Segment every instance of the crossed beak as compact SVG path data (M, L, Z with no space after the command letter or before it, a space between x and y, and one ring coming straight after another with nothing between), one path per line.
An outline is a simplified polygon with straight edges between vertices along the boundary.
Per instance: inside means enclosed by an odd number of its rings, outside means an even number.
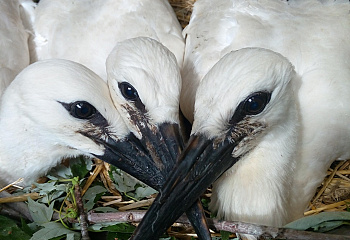
M187 146L180 156L178 163L170 174L164 186L134 233L131 239L149 239L162 233L178 219L184 211L191 207L200 196L208 187L228 169L236 163L237 159L233 158L231 154L237 143L231 141L226 138L223 140L212 140L203 135L192 135L189 140Z
M158 127L152 126L146 126L140 129L143 137L139 140L135 135L131 133L124 139L116 141L111 138L104 142L106 150L103 156L95 156L119 168L157 190L160 191L166 182L166 180L176 164L176 160L178 156L183 148L183 143L178 124L172 123L162 123ZM211 239L204 212L200 202L196 202L197 198L194 198L190 205L185 208L180 214L188 209L187 214L198 235L205 239ZM155 239L155 236L160 236L163 232L153 233L148 239ZM141 239L147 239L147 236L142 236Z

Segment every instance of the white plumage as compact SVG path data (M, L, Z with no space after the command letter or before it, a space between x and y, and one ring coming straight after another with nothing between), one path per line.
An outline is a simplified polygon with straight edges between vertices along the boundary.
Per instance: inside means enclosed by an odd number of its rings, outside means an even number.
M108 57L106 65L107 69L108 83L111 95L116 105L124 112L123 117L131 115L123 105L125 105L136 110L134 104L123 97L118 85L120 83L127 82L133 86L137 91L141 101L144 105L146 109L146 114L152 123L156 125L166 122L179 124L179 99L181 87L181 79L179 67L176 63L176 58L163 44L150 38L140 37L131 39L118 43Z
M102 156L106 150L103 141L110 137L116 140L123 138L129 131L114 106L106 83L94 73L82 65L65 60L53 59L35 63L29 66L22 71L5 91L1 99L0 112L0 185L16 181L20 176L24 178L24 185L28 185L41 176L45 175L50 169L58 164L63 158L81 155L90 156ZM74 103L83 101L90 103L107 122L109 126L100 126L91 119L90 120L73 117ZM109 136L103 127L107 127L112 134ZM100 136L101 142L96 141Z
M181 34L182 29L168 1L164 0L81 0L77 1L67 0L61 1L41 0L36 10L34 27L35 35L36 51L39 59L56 58L64 58L78 62L88 67L106 80L106 75L105 64L107 57L118 41L141 36L150 37L162 43L174 53L180 66L182 65L184 46L184 40Z
M203 134L212 139L222 135L230 126L229 121L239 104L251 94L260 91L272 92L271 99L264 111L255 116L250 116L244 119L246 127L259 125L263 127L252 136L245 138L234 150L233 155L242 159L219 178L214 185L211 207L218 217L230 220L239 220L269 225L280 226L301 216L316 188L322 181L331 162L337 159L346 159L350 157L350 109L348 105L350 98L350 3L346 1L304 1L240 0L221 1L197 0L190 23L184 31L186 39L181 106L187 118L192 119L193 105L195 101L194 121L192 134ZM247 49L234 51L245 47L257 47L261 49ZM196 100L194 98L198 86Z
M0 54L1 58L0 63L0 96L5 89L11 82L20 71L28 65L30 60L28 46L28 40L29 36L24 27L22 23L20 12L20 5L17 0L9 1L4 1L0 1Z
M150 182L154 182L156 175L160 175L157 185L157 190L163 186L177 160L179 154L183 147L183 141L180 135L179 101L181 86L181 82L180 70L175 55L161 43L151 38L145 37L138 37L125 40L118 43L107 58L107 64L106 64L108 84L113 101L130 130L143 144L148 150L152 157L152 161L149 162L148 167L157 169L156 174L148 175L145 171L142 175ZM186 213L200 239L211 239L210 233L206 223L204 212L199 201L192 205ZM139 231L137 229L134 233L134 239L156 239L163 232L153 233L146 237L143 230Z
M177 58L177 62L180 66L183 60L184 42L181 33L181 27L177 20L174 11L166 0L151 1L147 0L141 1L92 1L88 0L80 1L48 1L42 0L35 8L29 1L23 0L20 2L24 8L23 15L24 23L29 30L34 30L36 47L32 56L34 61L38 59L62 58L72 60L85 65L101 76L106 80L106 58L117 42L129 38L139 36L147 36L159 40L173 52ZM86 91L86 94L96 95L96 100L105 101L104 99L109 97L109 92L100 93L85 88L81 82L81 86L77 90ZM33 89L36 86L41 89L46 89L37 82L36 84L32 78ZM67 92L66 94L73 98L78 96ZM17 154L31 155L18 150ZM51 162L50 166L56 164L56 160ZM32 179L36 178L38 174L33 174ZM26 138L21 133L17 133L22 137ZM43 98L39 95L33 98ZM38 117L44 113L37 113ZM27 49L28 62L30 61ZM12 99L18 94L14 93ZM31 143L26 148L30 149ZM55 88L51 82L53 91ZM37 167L41 166L37 161ZM179 90L180 86L174 88ZM21 50L21 54L26 54ZM40 132L44 130L36 129ZM12 178L16 178L15 174Z

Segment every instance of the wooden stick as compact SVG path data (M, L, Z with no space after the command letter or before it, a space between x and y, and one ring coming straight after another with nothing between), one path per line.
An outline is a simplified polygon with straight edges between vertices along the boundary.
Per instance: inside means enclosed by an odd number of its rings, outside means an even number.
M86 212L85 212L83 203L82 199L81 190L79 184L75 184L74 189L74 193L78 210L81 228L81 230L82 240L90 240L90 238L88 232L88 221Z
M285 239L306 240L343 240L350 239L350 236L342 236L338 235L326 234L311 232L294 230L290 229L270 227L240 222L235 222L219 221L210 219L208 220L210 228L214 226L218 230L222 230L231 232L235 232L243 234L248 234L253 235L259 239Z
M346 169L348 170L338 170L337 173L345 175L348 174L350 174L350 169ZM327 171L327 175L329 175L333 173L335 171Z
M1 203L5 203L22 202L27 201L28 197L29 197L34 200L41 198L39 197L41 196L37 193L36 192L32 193L25 194L18 196L14 196L4 197L0 198L0 205Z
M342 201L327 205L323 206L324 207L316 208L316 209L305 212L304 215L306 216L321 212L322 211L331 209L337 207L344 205L348 203L350 203L350 199L349 199Z
M121 211L125 211L138 208L142 207L149 206L153 203L154 199L153 197L152 199L148 199L136 202L119 208L118 210Z
M15 182L9 184L1 189L0 188L0 192L1 192L7 189L12 186L14 186L19 183L23 182L24 179L22 178L17 179Z
M95 158L96 166L94 170L87 180L82 190L81 195L83 196L86 192L92 183L96 178L104 167L103 163L102 165L102 160L96 159Z
M340 174L338 170L336 173L336 175L345 180L349 182L350 182L350 179L342 174L341 173Z
M109 163L103 162L102 164L104 167L100 173L101 180L102 180L104 185L109 192L116 196L121 196L120 192L117 190L112 180L109 175L110 165Z
M323 193L329 184L332 180L336 172L342 165L346 163L347 162L340 162L335 168L330 176L325 183L322 188L318 193L314 199L313 198L312 204L314 204L317 200Z
M350 236L343 236L330 234L326 234L310 232L281 228L270 227L240 222L235 222L221 221L214 219L208 219L209 227L215 229L218 231L222 230L237 233L254 235L259 238L264 239L269 239L273 238L282 239L310 240L350 240ZM130 211L126 212L106 213L100 213L88 212L88 219L91 223L114 222L120 222L137 223L141 221L146 212L147 211ZM180 223L187 225L191 225L189 221L185 215L183 215L175 222Z

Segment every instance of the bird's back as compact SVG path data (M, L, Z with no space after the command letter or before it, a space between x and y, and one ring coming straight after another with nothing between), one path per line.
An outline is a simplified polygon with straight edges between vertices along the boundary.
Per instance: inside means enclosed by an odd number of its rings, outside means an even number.
M328 1L320 2L316 0L310 1L273 1L269 0L257 1L248 0L242 1L216 1L198 0L195 5L191 21L184 31L186 38L186 45L184 61L184 67L182 72L183 80L183 89L181 100L186 117L192 119L193 105L196 87L204 76L218 60L230 51L246 47L260 47L270 49L280 53L289 59L296 68L297 72L301 75L316 69L325 69L325 72L330 72L327 67L334 71L338 69L346 69L346 61L349 57L348 53L349 29L350 19L349 14L350 4L346 2L342 4L337 2L332 4Z
M37 53L39 59L55 58L64 58L82 63L93 70L106 80L105 65L106 58L117 42L130 38L141 36L151 37L161 42L175 54L178 60L179 64L182 64L184 41L181 34L181 28L172 9L167 1L161 0L145 0L141 1L111 0L104 1L99 0L95 1L88 0L78 1L48 1L42 0L39 4L36 11L36 17L34 26L36 37Z
M300 78L300 82L294 82L294 89L299 109L299 113L301 132L298 143L300 151L296 156L297 160L294 185L291 199L295 199L292 209L299 209L296 217L299 217L307 203L314 193L317 186L321 183L330 164L336 159L346 159L350 157L350 108L347 104L350 100L350 1L276 1L268 0L256 1L250 0L242 1L219 1L197 0L190 23L184 31L186 38L186 44L183 73L183 86L181 100L181 107L187 117L192 120L193 116L193 104L197 86L203 77L219 59L232 50L248 47L258 47L270 49L281 54L290 60Z
M6 88L19 72L29 64L28 35L22 23L20 12L20 6L17 0L11 1L1 1L0 4L0 57L0 96L5 88Z

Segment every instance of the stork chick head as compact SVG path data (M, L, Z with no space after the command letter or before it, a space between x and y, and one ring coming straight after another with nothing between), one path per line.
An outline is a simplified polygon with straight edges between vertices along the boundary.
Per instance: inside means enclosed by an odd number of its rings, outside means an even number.
M288 130L292 137L293 135L296 117L296 108L294 100L294 94L291 90L294 84L291 80L296 80L297 76L291 63L285 58L279 54L269 50L257 48L249 48L231 52L224 56L207 74L202 81L197 91L196 98L194 120L191 136L188 143L180 156L179 164L175 167L161 191L139 226L138 231L144 233L148 231L164 231L216 180L227 170L235 164L239 165L245 156L265 146L260 146L261 142L269 144L269 140L277 142L281 141L285 148L289 143L292 147L294 142L286 142L284 136ZM241 202L243 208L248 209L252 205L246 205L250 199L247 195L246 202ZM270 167L277 162L269 161L259 163ZM251 191L243 186L236 186L248 192ZM284 129L286 122L291 123L288 128ZM236 187L230 185L226 187L232 189ZM275 170L282 170L279 165ZM152 230L148 229L150 224L152 225ZM265 181L269 185L269 180ZM253 161L253 165L257 162Z
M116 105L120 105L128 115L131 115L131 111L144 113L147 118L154 124L158 124L166 122L178 123L179 103L179 97L181 86L181 78L175 55L159 42L150 38L142 37L137 38L129 39L118 43L110 54L107 60L107 64L108 84L111 90L112 97Z
M107 60L107 75L108 83L114 103L123 114L122 115L129 128L143 143L146 149L149 149L155 165L160 171L167 175L174 163L182 147L182 141L179 129L179 98L181 86L181 78L179 68L175 56L167 48L157 41L150 38L142 37L137 38L129 39L118 43L110 54Z
M238 157L251 149L265 133L270 132L263 130L281 126L289 119L291 115L295 115L295 107L293 86L296 86L290 81L297 78L293 66L286 58L279 54L269 50L258 48L245 48L230 53L224 56L208 73L204 78L197 90L195 106L195 119L192 130L192 135L203 135L210 139L218 139L228 134L233 137L232 141L238 141L234 138L243 138L237 143L241 143L234 149L233 156Z
M1 100L0 119L1 136L0 141L0 168L2 181L9 182L21 177L25 178L25 184L32 182L38 177L45 174L65 157L70 157L79 155L94 156L110 162L116 161L124 154L135 154L131 151L123 153L122 149L130 132L113 103L106 83L90 70L80 64L65 60L52 59L35 63L23 70L6 90Z

